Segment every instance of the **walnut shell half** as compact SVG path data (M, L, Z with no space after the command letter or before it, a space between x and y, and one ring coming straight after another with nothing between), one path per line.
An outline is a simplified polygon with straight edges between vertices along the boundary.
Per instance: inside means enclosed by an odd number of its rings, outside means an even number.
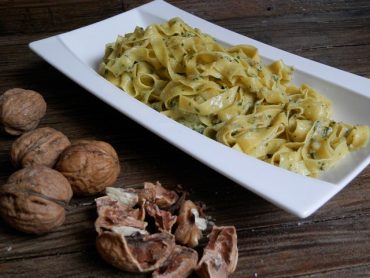
M91 141L83 140L71 145L61 155L56 165L56 169L62 173L69 181L75 194L80 195L92 195L101 192L107 187L112 185L116 180L120 172L120 166L117 153L110 144L100 141Z
M69 139L62 133L52 128L45 127L43 128L39 128L25 133L13 142L10 154L13 165L17 167L25 167L37 165L44 165L52 168L53 167L62 151L70 145Z
M122 270L132 272L147 272L152 271L162 266L164 262L168 259L175 245L174 236L168 233L158 233L150 235L139 235L126 237L122 234L114 232L107 231L100 234L97 238L96 244L99 253L107 262Z
M63 224L65 217L65 206L70 200L72 196L72 191L70 185L65 177L57 171L44 166L36 166L22 169L12 174L9 178L6 184L0 187L0 215L8 224L18 230L29 233L40 234L48 232Z
M0 96L0 120L2 123L6 132L12 135L19 135L26 131L32 130L37 127L41 118L45 115L47 105L45 101L41 95L35 91L18 88L14 88L6 91L5 93Z

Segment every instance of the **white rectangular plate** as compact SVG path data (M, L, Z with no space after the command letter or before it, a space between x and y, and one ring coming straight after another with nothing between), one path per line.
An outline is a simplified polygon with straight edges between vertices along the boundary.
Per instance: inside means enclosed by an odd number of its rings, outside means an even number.
M297 84L307 83L332 100L336 120L357 124L370 124L370 100L369 96L370 80L291 54L215 25L164 2L158 0L94 24L66 33L30 43L30 48L49 63L97 97L185 152L239 184L284 209L302 218L309 216L338 192L370 163L370 146L351 154L336 166L317 179L302 176L255 159L225 146L177 123L134 99L107 81L96 72L99 63L102 59L106 43L115 41L117 35L132 32L136 26L145 27L153 23L161 23L178 16L190 25L206 32L225 45L248 44L256 46L265 62L281 59L288 65L293 65L296 69L293 82Z

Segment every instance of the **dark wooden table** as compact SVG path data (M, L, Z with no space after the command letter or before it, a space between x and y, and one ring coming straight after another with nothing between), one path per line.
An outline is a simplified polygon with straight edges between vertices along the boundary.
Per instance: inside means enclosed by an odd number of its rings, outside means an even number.
M147 1L109 0L60 0L56 1L4 0L0 2L0 91L15 87L31 88L42 93L48 104L47 114L40 126L49 126L62 131L73 140L81 138L105 140L111 143L119 153L122 169L117 185L129 186L148 181L160 181L165 185L180 184L191 192L192 199L206 201L209 214L216 218L218 225L236 225L239 239L239 264L233 277L305 276L370 277L370 171L369 167L341 192L311 217L302 220L287 213L218 174L151 133L94 97L60 73L30 51L27 46L29 42L83 26L136 7ZM212 22L242 34L296 54L366 77L370 77L370 1L308 1L300 0L278 1L241 0L221 1L174 0L169 2L185 10ZM0 277L55 277L59 276L98 277L142 277L121 272L106 264L99 256L94 246L95 236L93 225L96 216L93 198L73 198L65 224L54 232L43 236L31 236L15 231L0 221ZM8 153L14 138L0 134L0 185L14 171L9 162ZM279 186L279 182L272 179L271 186Z

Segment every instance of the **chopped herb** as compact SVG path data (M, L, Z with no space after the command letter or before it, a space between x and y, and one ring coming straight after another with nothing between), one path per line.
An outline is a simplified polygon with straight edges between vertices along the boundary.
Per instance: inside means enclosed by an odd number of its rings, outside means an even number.
M325 126L324 128L323 126L322 133L323 134L321 134L323 138L325 138L332 132L332 128L330 127Z
M312 159L317 159L317 155L316 152L312 152L311 151L310 156Z
M349 133L350 135L351 129L347 129L344 135L344 137L348 137Z
M315 122L314 126L313 131L317 131L318 127L319 129L321 125L320 121L316 121L318 122Z
M279 77L277 75L273 74L272 77L273 80L277 82L279 79Z

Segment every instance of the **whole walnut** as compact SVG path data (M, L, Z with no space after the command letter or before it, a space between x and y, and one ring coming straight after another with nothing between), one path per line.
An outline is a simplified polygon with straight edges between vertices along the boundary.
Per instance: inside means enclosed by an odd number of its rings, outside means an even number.
M69 181L72 187L73 192L78 195L92 195L101 192L107 187L112 185L116 180L120 172L120 166L117 154L111 145L105 142L99 141L91 141L83 140L73 144L62 152L55 168L62 173Z
M71 144L68 138L61 132L49 127L45 127L43 128L39 128L25 133L13 142L10 154L13 165L17 167L25 167L37 165L44 165L52 168L58 159L61 152Z
M19 135L26 131L36 128L39 123L41 119L45 114L47 105L43 98L40 94L36 92L31 90L27 90L19 88L15 88L6 91L5 93L0 96L0 120L2 123L6 132L12 135Z
M50 231L62 225L65 219L65 208L72 196L72 191L69 182L63 175L56 171L47 167L38 165L33 167L24 168L12 174L8 179L7 183L0 187L0 216L11 226L16 229L27 233L42 234Z

